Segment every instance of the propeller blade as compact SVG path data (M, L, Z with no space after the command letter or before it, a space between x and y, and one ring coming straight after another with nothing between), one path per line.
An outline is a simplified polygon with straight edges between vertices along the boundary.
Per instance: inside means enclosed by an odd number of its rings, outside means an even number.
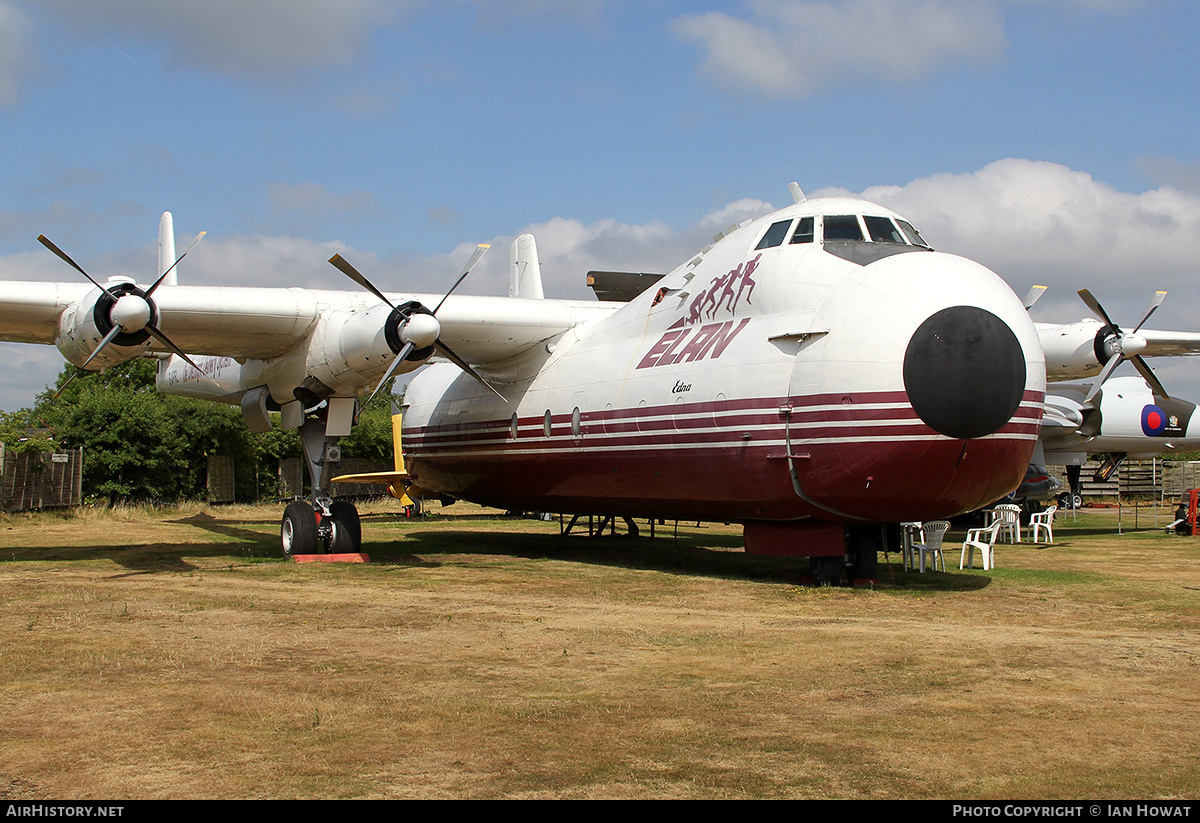
M356 420L394 374L399 366L412 351L415 348L413 342L408 342L401 349L393 359L384 375L376 387L367 400L360 404L355 417Z
M1167 392L1141 355L1126 353L1125 344L1129 344L1130 349L1136 352L1145 347L1145 341L1135 337L1136 333L1163 302L1167 293L1164 289L1155 293L1132 332L1124 333L1113 323L1096 298L1086 289L1081 289L1078 293L1085 304L1099 317L1103 320L1115 336L1112 342L1115 348L1113 355L1105 364L1098 378L1085 398L1085 403L1090 402L1099 391L1102 384L1120 363L1127 360L1131 361L1151 388L1153 392L1169 399Z
M434 309L433 314L435 315L445 301L457 288L463 281L478 262L490 248L490 244L484 244L480 243L468 261L461 274L449 291L444 295L442 299Z
M1163 290L1159 290L1155 294L1145 310L1139 321L1131 333L1136 333L1149 318L1159 307L1165 298L1167 292Z
M336 254L328 261L355 282L375 295L396 312L397 309L385 295L379 290L363 275L339 254Z
M490 390L506 403L509 402L501 393L480 375L464 360L452 351L443 343L439 341L434 344L439 352L443 354L463 371Z
M105 336L97 347L85 361L54 394L52 399L57 399L59 396L76 377L80 375L88 372L87 367L114 338L123 331L119 325L114 325L110 332Z
M180 348L155 326L148 324L143 328L149 333L195 369L203 376L207 377L202 369Z
M207 231L201 231L196 237L186 251L178 257L170 267L160 275L160 276L146 292L144 297L150 297L153 293L182 260L198 243L206 234Z
M86 368L99 353L119 334L123 331L122 326L114 324L113 328L106 335L97 347L80 367L80 371L86 371Z
M72 382L75 378L86 372L83 368L78 368L63 384L54 394L50 400L57 400L58 398Z
M1082 289L1077 292L1088 308L1109 326L1115 333L1120 334L1120 329L1109 317L1097 299L1086 289Z
M96 286L107 293L106 288L93 278L69 256L43 235L39 235L38 240L46 247L64 261L75 269Z
M1149 385L1155 395L1161 395L1163 398L1170 399L1169 395L1144 359L1139 355L1135 355L1131 360L1141 375Z
M1091 402L1099 392L1103 384L1108 378L1116 367L1123 361L1123 357L1119 354L1114 354L1105 364L1101 372L1085 397L1084 401L1085 405Z
M1023 303L1024 307L1028 312L1034 305L1044 294L1048 287L1041 285L1034 285L1024 298Z

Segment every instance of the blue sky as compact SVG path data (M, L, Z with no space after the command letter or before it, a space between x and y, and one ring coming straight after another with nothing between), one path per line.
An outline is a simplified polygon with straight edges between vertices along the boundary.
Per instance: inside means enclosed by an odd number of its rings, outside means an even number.
M348 287L325 259L338 250L385 288L440 291L477 242L498 243L468 287L479 293L503 293L508 241L528 229L537 235L549 296L584 296L588 268L667 270L728 224L790 201L785 185L795 179L810 195L834 188L867 195L908 215L936 247L973 257L998 272L1022 295L1035 281L1052 287L1034 312L1038 320L1073 320L1087 313L1074 291L1090 287L1119 321L1133 322L1156 287L1171 290L1152 326L1200 331L1200 151L1197 147L1200 6L1179 0L889 0L706 2L595 0L206 0L0 0L0 279L72 279L74 273L35 242L43 232L99 278L118 273L153 278L158 214L172 210L181 245L203 228L210 233L180 269L183 282ZM26 406L62 363L52 348L0 344L0 409ZM1167 388L1200 400L1200 360L1159 364Z

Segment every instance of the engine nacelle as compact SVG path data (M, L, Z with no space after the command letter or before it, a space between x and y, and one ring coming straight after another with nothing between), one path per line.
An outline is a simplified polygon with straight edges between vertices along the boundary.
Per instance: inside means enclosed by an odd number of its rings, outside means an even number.
M437 337L437 321L422 307L410 323L386 306L377 306L366 310L347 312L331 312L323 317L311 340L307 358L307 373L339 396L354 395L373 387L405 344L412 341L417 346L396 369L395 374L409 373L423 365L434 352L433 343Z
M132 278L112 277L107 282L106 291L93 289L77 304L64 311L60 317L56 346L68 362L81 367L93 354L107 335L117 327L135 330L118 332L111 341L87 366L89 370L100 370L145 354L153 340L145 325L157 326L158 312L152 300L148 300Z
M1097 375L1108 360L1115 352L1113 341L1115 336L1109 327L1095 320L1085 319L1075 323L1038 327L1040 342L1045 355L1047 379L1053 381L1081 379Z

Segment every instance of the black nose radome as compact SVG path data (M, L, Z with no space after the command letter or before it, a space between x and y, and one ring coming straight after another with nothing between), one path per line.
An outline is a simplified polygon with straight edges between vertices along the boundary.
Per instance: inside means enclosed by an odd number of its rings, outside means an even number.
M1009 326L994 314L978 307L956 306L939 311L922 323L910 340L904 359L903 378L909 399L918 416L939 434L958 439L978 438L996 432L1010 419L1019 406L1024 392L1026 373L1022 348Z

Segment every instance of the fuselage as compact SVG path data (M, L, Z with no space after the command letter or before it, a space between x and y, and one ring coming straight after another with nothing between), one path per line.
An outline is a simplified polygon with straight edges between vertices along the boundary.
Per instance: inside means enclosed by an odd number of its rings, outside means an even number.
M1190 401L1156 395L1140 377L1128 376L1109 379L1091 404L1084 401L1089 386L1055 386L1051 396L1046 397L1046 416L1042 439L1046 463L1054 465L1081 465L1091 454L1122 454L1139 459L1200 449L1200 415L1196 415L1196 405Z
M1020 301L998 276L973 261L931 250L897 214L863 201L831 198L803 202L734 229L619 310L586 322L506 363L480 368L508 400L507 404L450 365L432 363L408 384L404 430L409 471L421 488L512 509L736 521L818 519L840 522L894 522L945 517L992 502L1019 485L1036 443L1045 387L1045 364L1036 331Z

